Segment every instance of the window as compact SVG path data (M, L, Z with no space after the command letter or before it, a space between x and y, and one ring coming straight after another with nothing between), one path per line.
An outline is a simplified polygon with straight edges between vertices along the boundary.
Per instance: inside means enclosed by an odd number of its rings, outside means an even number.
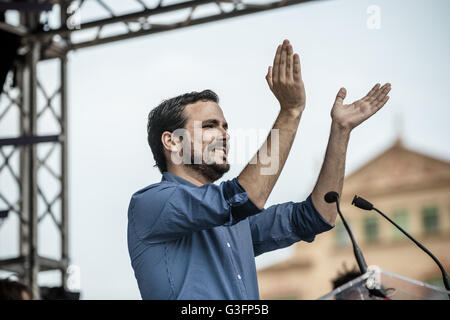
M404 210L398 210L393 213L393 217L392 220L403 229L407 232L409 233L409 220L408 213ZM394 239L397 240L405 239L406 237L403 233L394 226L393 225L393 229Z
M349 236L348 234L342 221L338 221L337 223L336 221L335 231L335 235L336 245L339 247L347 247L350 245L350 241ZM346 219L348 224L349 224L348 219Z
M378 227L378 220L376 217L372 216L366 216L364 219L364 230L365 238L366 242L376 242L379 240Z
M432 235L438 233L439 220L438 211L437 207L425 207L422 212L422 218L424 229L424 234L427 235Z

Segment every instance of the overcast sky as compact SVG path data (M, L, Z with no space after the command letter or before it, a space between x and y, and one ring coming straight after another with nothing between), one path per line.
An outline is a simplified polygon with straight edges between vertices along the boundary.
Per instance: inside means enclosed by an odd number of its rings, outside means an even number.
M337 92L342 85L348 89L347 104L363 96L377 82L388 82L392 84L391 98L384 108L352 132L346 162L347 175L391 145L399 133L407 147L450 162L449 136L450 48L448 38L450 1L386 1L337 0L308 3L232 19L81 50L69 54L70 245L71 261L81 269L82 299L140 299L127 249L127 209L131 195L140 188L159 181L161 176L154 164L146 139L146 123L148 112L164 99L187 92L211 89L217 93L228 124L233 129L270 129L280 108L266 83L265 76L278 44L288 38L300 57L307 98L307 103L293 147L283 171L268 201L267 206L280 202L304 200L312 190L320 170L327 143L331 121L330 111ZM57 251L50 219L46 218L43 232L39 235L41 252L51 254ZM18 248L8 240L14 217L0 229L0 255L12 253ZM257 257L257 267L264 266L289 256L291 247ZM366 10L374 4L381 10L380 29L369 29L366 22L371 16ZM54 85L55 68L50 62L40 64L42 81L50 86ZM245 164L235 164L223 179L230 179L238 175ZM41 276L41 282L56 283L55 273ZM52 133L50 124L42 132ZM7 136L3 128L0 133Z

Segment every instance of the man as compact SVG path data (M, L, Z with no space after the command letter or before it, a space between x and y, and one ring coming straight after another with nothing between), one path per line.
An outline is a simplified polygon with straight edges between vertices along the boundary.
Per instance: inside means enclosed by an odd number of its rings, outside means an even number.
M150 112L148 122L148 141L158 167L163 175L161 182L146 187L136 192L131 199L128 212L128 244L131 260L142 298L147 299L259 299L255 262L254 257L265 252L285 247L302 240L312 242L317 234L331 229L335 223L336 213L335 205L324 202L324 194L332 190L341 193L343 184L346 150L351 130L372 115L386 103L391 85L376 85L364 98L349 105L342 104L347 92L344 88L340 88L331 112L332 119L331 132L324 162L317 182L311 194L305 201L281 203L264 209L265 204L281 172L293 142L307 100L301 74L299 55L293 53L293 48L287 39L277 49L273 64L269 69L266 78L268 85L280 104L280 112L267 139L256 155L237 177L217 185L213 183L229 170L227 155L229 145L228 126L215 93L209 90L185 94L165 101ZM262 174L268 159L276 162L275 171L270 174ZM273 153L272 143L277 143L278 149ZM278 139L273 142L272 135L276 135Z

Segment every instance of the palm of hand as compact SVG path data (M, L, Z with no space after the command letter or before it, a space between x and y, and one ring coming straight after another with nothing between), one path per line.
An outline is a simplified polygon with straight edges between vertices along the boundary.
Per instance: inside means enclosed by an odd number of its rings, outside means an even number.
M275 56L273 66L269 66L266 78L268 84L271 90L279 102L282 109L294 109L303 110L306 102L306 97L304 85L301 74L300 59L298 54L293 52L293 48L288 40L284 40L282 45L278 46Z
M389 98L388 94L391 88L390 84L388 83L381 87L377 83L368 94L363 98L356 101L351 104L343 104L346 95L346 91L343 87L339 92L331 112L332 119L341 126L345 128L352 129L354 128L370 117L380 109L382 108Z

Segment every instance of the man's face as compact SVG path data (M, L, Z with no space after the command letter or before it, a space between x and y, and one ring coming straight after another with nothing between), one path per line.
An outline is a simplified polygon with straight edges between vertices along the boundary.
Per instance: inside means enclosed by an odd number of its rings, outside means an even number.
M218 104L212 101L198 101L185 107L184 112L187 120L185 127L189 134L190 141L182 141L190 144L191 155L190 164L186 164L195 170L200 172L209 179L213 181L217 180L231 168L227 160L229 145L229 136L227 133L228 126L221 109Z

